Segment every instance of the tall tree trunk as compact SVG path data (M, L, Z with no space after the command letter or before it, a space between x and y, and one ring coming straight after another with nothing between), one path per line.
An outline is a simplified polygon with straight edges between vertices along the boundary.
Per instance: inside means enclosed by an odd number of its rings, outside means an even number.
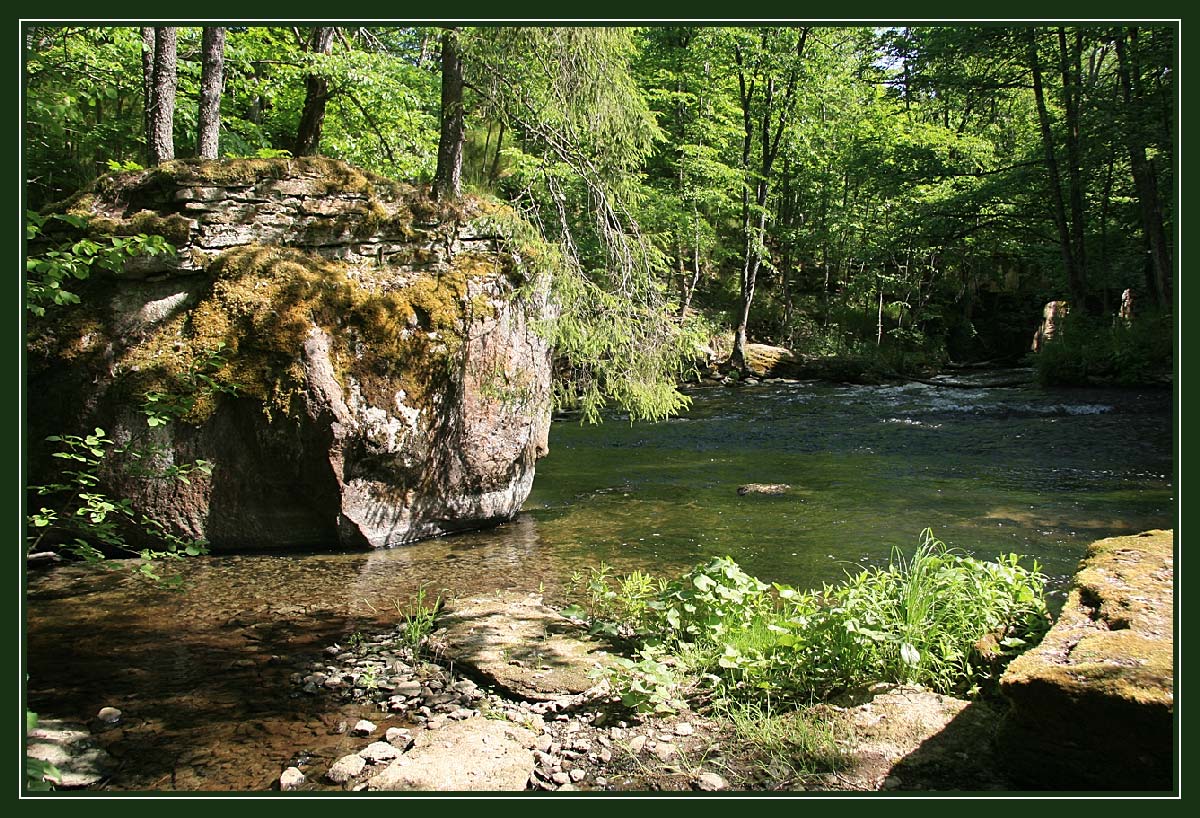
M1073 48L1068 47L1066 30L1059 26L1058 35L1060 66L1066 122L1066 149L1068 164L1067 179L1072 253L1078 278L1070 283L1073 296L1081 308L1086 308L1084 302L1087 277L1083 183L1081 176L1082 155L1080 130L1082 86L1081 79L1082 31L1075 29Z
M809 30L805 27L798 32L796 46L796 61L788 70L782 102L775 101L776 81L774 76L764 76L762 112L759 125L760 158L755 200L758 216L757 225L752 225L749 194L750 161L755 131L755 125L752 110L755 92L755 82L746 80L746 68L740 48L735 48L735 59L738 69L739 92L743 113L744 138L741 167L747 178L743 185L742 210L742 225L744 240L744 255L733 353L730 358L730 366L741 371L746 371L745 350L749 315L756 287L766 223L766 204L769 197L771 173L785 129L794 106L799 61L803 54ZM767 54L769 30L763 29L761 49Z
M141 27L142 44L143 98L143 132L146 138L147 150L147 163L150 164L149 155L150 135L152 131L153 92L154 82L155 29L151 27Z
M1138 196L1144 235L1149 246L1154 275L1154 291L1157 304L1161 310L1168 308L1171 302L1174 271L1170 248L1167 240L1154 165L1148 160L1138 121L1141 100L1135 92L1131 77L1137 69L1135 53L1129 53L1136 44L1137 29L1132 27L1128 32L1122 32L1115 40L1123 99L1134 124L1127 125L1123 130L1130 159L1131 170Z
M1045 100L1035 28L1028 28L1028 52L1047 172L1049 176L1053 215L1059 238L1060 248L1072 298L1077 300L1083 297L1083 286L1075 263L1058 165L1055 154L1054 141Z
M147 141L150 164L155 165L174 159L173 123L177 85L177 30L173 27L156 27L153 32L154 44L147 122Z
M501 118L499 126L495 150L488 175L489 182L493 187L498 181L500 171L501 153L505 131L505 123Z
M465 120L463 104L463 73L454 30L449 28L442 34L441 51L442 60L441 75L441 94L440 131L437 166L432 191L433 198L444 201L457 199L461 195L462 181L462 159L465 136Z
M328 81L324 77L311 73L306 76L306 95L293 153L297 156L315 155L319 153L321 136L329 93ZM331 53L335 29L331 27L315 27L312 33L308 48L311 53L327 55Z
M202 37L202 66L198 126L197 155L203 159L216 159L219 151L220 105L224 79L224 51L226 31L225 27L204 27Z

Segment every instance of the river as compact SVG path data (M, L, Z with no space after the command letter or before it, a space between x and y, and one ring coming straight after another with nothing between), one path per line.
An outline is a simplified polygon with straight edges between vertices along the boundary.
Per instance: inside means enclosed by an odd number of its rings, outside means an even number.
M86 722L104 705L121 709L122 722L98 737L119 764L103 790L267 790L296 755L333 760L349 743L338 724L376 713L303 695L288 677L333 641L392 625L420 587L447 597L504 588L543 592L551 601L567 598L572 574L600 564L670 575L712 555L729 555L760 579L814 588L865 566L885 564L895 547L910 554L927 526L949 546L985 559L1015 551L1050 577L1051 605L1056 608L1089 541L1176 523L1174 425L1170 390L1042 389L1033 386L960 388L919 383L871 387L792 381L734 388L696 387L689 412L659 424L632 424L617 415L596 427L558 419L523 514L499 528L368 553L232 554L190 559L181 566L187 589L178 593L135 580L125 572L104 573L69 565L30 573L27 583L25 651L29 707L44 716ZM739 484L787 483L782 496L738 495Z

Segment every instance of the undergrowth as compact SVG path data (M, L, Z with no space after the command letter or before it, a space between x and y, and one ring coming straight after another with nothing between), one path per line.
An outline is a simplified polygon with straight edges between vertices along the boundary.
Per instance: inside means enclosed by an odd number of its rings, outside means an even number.
M617 578L605 564L574 580L584 602L564 612L590 622L591 630L626 639L632 645L632 658L621 658L608 677L626 705L644 711L674 712L686 706L743 705L770 695L775 702L810 703L867 681L922 685L938 692L976 695L993 685L1006 662L1042 637L1050 622L1044 596L1045 577L1036 564L1027 570L1013 553L988 563L949 549L927 529L911 558L894 548L889 566L868 568L816 593L776 583L769 585L745 573L730 557L719 557L699 565L678 579L667 581L637 573Z

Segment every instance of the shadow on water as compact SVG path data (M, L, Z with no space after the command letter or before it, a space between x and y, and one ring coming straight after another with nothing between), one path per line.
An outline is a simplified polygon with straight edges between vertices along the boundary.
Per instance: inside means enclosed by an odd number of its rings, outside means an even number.
M61 567L29 574L26 648L30 707L44 716L87 722L105 705L122 709L122 723L97 735L121 765L105 786L114 790L267 790L298 753L326 763L349 746L338 724L381 714L302 693L291 680L333 642L394 625L422 586L430 596L463 596L495 590L542 591L551 601L567 598L571 575L606 561L617 573L638 569L669 576L713 555L730 555L759 578L807 587L838 581L849 571L886 563L894 546L910 553L926 525L950 545L986 559L1012 551L1038 559L1060 593L1091 539L1174 524L1171 396L1165 393L1088 390L1057 393L1033 389L948 390L924 385L860 387L802 383L697 393L690 413L664 423L631 425L616 418L596 428L556 421L551 432L551 454L540 463L533 492L518 519L494 529L366 553L230 554L187 560L181 570L189 590L176 594L115 574ZM792 489L781 497L739 496L736 488L748 482L787 483Z

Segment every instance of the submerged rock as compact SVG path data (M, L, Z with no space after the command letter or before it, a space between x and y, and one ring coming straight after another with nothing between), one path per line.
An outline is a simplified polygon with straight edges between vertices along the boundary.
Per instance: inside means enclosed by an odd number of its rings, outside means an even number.
M1001 678L1001 690L1013 705L999 737L1004 759L1015 779L1025 786L1064 789L1128 790L1166 790L1172 788L1174 699L1173 594L1173 531L1155 530L1132 536L1105 539L1092 544L1076 577L1062 613L1041 644L1015 659Z
M786 494L792 487L788 484L772 484L752 483L739 486L737 490L737 494L742 496L755 494L760 495L774 495L774 496Z
M496 225L516 217L499 205L468 198L455 205L432 203L422 191L322 158L273 160L175 161L150 170L107 176L63 206L73 215L88 217L95 233L164 235L178 250L177 255L133 257L119 275L97 272L79 287L83 302L31 327L28 346L30 440L102 427L114 441L157 450L140 471L160 471L207 459L213 473L193 472L187 483L114 469L106 477L106 488L185 537L206 539L213 548L386 546L504 521L515 515L531 489L536 459L546 453L550 411L550 353L534 325L551 314L544 277L532 282L521 259L529 256ZM50 479L60 464L41 451L31 461L33 483ZM142 406L148 394L171 395L149 406L170 421L150 426Z

